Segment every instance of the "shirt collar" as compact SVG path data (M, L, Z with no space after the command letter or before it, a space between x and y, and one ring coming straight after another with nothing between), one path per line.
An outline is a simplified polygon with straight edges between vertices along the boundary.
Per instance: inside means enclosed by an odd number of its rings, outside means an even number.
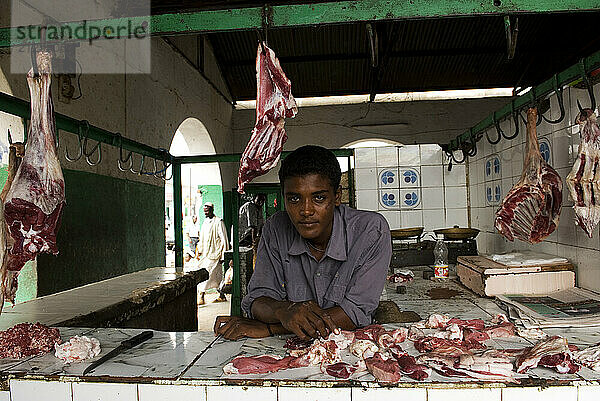
M333 259L340 261L344 261L347 259L346 244L346 234L339 206L335 208L334 213L332 233L325 256L329 256ZM294 238L292 243L288 252L291 255L299 255L303 253L310 253L307 245L298 232L294 228Z

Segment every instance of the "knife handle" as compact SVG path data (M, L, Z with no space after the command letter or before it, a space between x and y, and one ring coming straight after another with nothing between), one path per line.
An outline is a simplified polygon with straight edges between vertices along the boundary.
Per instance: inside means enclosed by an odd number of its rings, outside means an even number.
M132 348L153 337L153 331L145 331L129 339L125 340L121 342L121 345L128 348Z

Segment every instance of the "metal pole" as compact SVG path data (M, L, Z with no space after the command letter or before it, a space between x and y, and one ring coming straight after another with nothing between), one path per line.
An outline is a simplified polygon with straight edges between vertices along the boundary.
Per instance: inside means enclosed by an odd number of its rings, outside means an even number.
M349 198L349 202L350 206L356 208L355 194L354 181L354 176L351 164L351 156L348 156L348 184Z
M172 164L173 172L173 192L174 212L173 216L174 226L175 248L175 262L176 272L183 272L183 242L182 219L182 197L181 174L181 164L177 162Z
M236 187L232 192L232 215L233 231L232 235L233 243L233 278L232 287L231 316L241 316L241 288L240 265L239 242L239 194Z

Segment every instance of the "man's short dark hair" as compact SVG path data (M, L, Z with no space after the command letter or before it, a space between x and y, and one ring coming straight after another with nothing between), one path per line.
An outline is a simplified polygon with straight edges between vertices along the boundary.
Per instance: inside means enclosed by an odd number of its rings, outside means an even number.
M307 145L297 149L290 154L283 160L279 173L279 180L283 189L285 179L292 177L298 177L313 174L318 174L328 178L335 192L340 185L341 175L341 171L339 163L335 155L329 150L321 146Z

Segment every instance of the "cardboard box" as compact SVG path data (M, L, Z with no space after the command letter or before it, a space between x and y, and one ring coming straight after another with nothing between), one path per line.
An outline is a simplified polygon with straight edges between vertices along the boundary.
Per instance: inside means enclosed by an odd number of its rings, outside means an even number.
M501 264L482 256L462 256L457 259L457 274L461 283L479 295L491 297L496 295L521 293L526 294L542 294L574 287L575 283L575 277L574 266L570 263L557 263L541 265L513 267Z

